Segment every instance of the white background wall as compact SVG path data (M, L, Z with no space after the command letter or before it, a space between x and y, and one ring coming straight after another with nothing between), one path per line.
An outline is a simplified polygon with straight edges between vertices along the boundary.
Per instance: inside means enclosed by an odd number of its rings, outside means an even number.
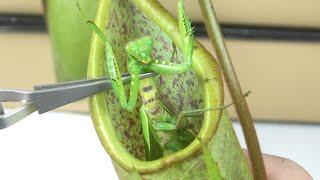
M19 180L23 179L42 180L68 180L73 179L86 180L91 179L96 180L117 179L109 157L101 146L94 129L89 115L82 114L62 113L53 112L41 115L34 114L17 124L4 130L0 130L0 179L7 180ZM316 155L320 152L319 138L320 140L320 126L296 125L285 125L257 123L257 130L263 152L289 158L297 162L308 170L315 179L320 179L319 166L320 156ZM238 123L235 123L235 127L241 142L244 148L244 141Z

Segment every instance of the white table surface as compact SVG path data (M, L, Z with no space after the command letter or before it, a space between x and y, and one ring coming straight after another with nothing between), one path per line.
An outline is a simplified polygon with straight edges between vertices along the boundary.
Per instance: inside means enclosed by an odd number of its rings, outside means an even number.
M52 112L41 115L35 113L17 124L9 128L0 131L0 180L18 180L22 179L43 180L68 180L72 179L85 180L91 179L94 180L117 179L116 173L113 169L110 159L100 144L94 129L89 115L85 114L80 114L56 112ZM320 179L320 173L319 169L320 161L320 146L319 142L320 136L320 125L277 124L267 123L257 123L256 126L261 145L263 152L277 155L289 158L297 162L308 170L315 179ZM235 123L235 128L243 147L245 147L243 137L238 123Z

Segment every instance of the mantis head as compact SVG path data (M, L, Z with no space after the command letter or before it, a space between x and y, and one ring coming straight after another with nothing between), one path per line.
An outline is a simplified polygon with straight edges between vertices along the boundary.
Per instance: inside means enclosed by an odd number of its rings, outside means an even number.
M127 53L135 58L142 63L147 64L151 62L151 55L153 44L153 40L148 36L144 36L146 37L139 38L135 40L128 43L126 47L126 51Z

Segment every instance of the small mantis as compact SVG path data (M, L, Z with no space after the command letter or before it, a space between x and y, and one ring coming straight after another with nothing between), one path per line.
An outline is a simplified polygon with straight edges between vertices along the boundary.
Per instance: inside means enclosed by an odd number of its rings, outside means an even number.
M108 73L112 82L113 92L120 103L122 108L129 112L133 112L135 108L139 93L143 104L140 109L140 118L142 126L143 137L145 142L146 160L154 160L162 157L166 152L177 151L182 149L188 145L195 138L195 133L187 127L180 127L181 120L186 117L193 117L202 112L210 110L203 109L188 111L183 111L177 116L159 100L157 88L153 78L148 78L143 80L139 80L138 75L144 72L155 72L159 74L167 75L186 72L191 69L194 43L193 35L193 31L190 20L186 17L184 6L184 0L179 0L178 5L178 20L180 36L182 46L182 50L185 60L182 64L175 64L169 61L154 60L151 55L153 47L153 42L152 38L148 36L142 37L128 43L125 49L128 56L128 70L131 76L130 95L128 100L126 96L124 85L121 78L121 74L112 47L104 33L98 28L96 24L91 21L86 21L89 25L98 36L105 43L105 50L106 58L105 69ZM169 135L166 141L162 139L163 134ZM79 10L80 8L78 3Z

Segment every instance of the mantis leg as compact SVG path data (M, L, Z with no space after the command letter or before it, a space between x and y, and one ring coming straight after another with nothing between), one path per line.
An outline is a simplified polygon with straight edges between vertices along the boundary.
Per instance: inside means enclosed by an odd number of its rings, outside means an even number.
M163 150L160 144L160 141L156 134L156 133L151 124L148 116L144 108L144 106L143 105L140 109L140 118L142 126L142 130L143 136L145 143L146 160L150 161L153 160L163 157Z
M172 137L170 141L167 143L165 147L170 150L175 152L183 149L190 144L197 135L197 133L195 129L188 127L181 127L181 120L185 118L186 117L197 117L201 115L205 112L207 111L214 110L211 108L207 108L209 109L201 109L186 111L182 111L179 115L176 120L176 122L174 125L176 128L176 136Z
M208 111L221 110L225 109L232 105L233 104L229 105L231 104L225 106L214 108L209 108L193 110L183 111L182 110L178 116L176 123L176 127L179 128L180 128L181 124L181 122L184 118L189 117L196 117L201 116L204 112Z
M223 110L228 108L233 105L233 103L229 103L229 104L214 108L199 109L195 110L181 111L177 119L176 124L177 128L180 127L180 123L183 118L186 117L196 117L201 115L205 112L208 111L212 111ZM244 93L243 97L248 97L250 95L251 91L246 91L248 92Z
M169 150L169 152L175 152L181 150L187 146L191 143L195 136L195 135L186 129L180 128L179 130L176 125L177 118L172 110L168 108L160 101L159 103L164 111L160 121L157 121L153 123L153 128L157 131L161 131L165 133L168 133L168 137L170 137L169 141L164 145L165 149L165 150Z
M163 103L164 102L159 101L160 106L161 106L164 111L160 121L154 122L153 126L155 130L160 131L173 131L177 130L176 124L175 124L177 120L176 116L175 116L173 111L165 106Z
M170 62L162 61L160 62L157 60L150 64L146 67L146 70L150 70L161 74L173 74L180 73L188 71L191 67L192 63L193 49L194 42L193 37L193 28L192 28L190 20L187 18L184 7L184 0L179 0L178 7L178 18L180 37L182 46L182 50L186 60L187 61L182 64L173 64Z
M186 129L177 129L176 134L176 135L171 137L170 141L165 145L165 148L169 150L175 152L184 149L186 147L194 140L195 136L195 135Z
M124 85L122 80L120 71L118 66L117 61L115 56L111 45L102 31L98 28L96 24L90 21L87 22L87 23L105 44L105 53L106 59L105 66L105 70L107 70L110 77L113 90L122 107L126 110L130 112L132 112L134 109L137 101L139 88L139 79L138 75L140 74L141 70L137 64L131 59L129 59L129 71L131 75L131 80L130 95L128 103L127 100Z
M129 70L131 77L131 83L129 101L127 102L124 85L122 80L120 71L110 43L106 42L105 41L106 64L105 69L108 70L113 90L121 105L124 109L130 112L132 112L134 109L137 101L139 88L140 81L138 76L140 72L140 68L139 67L133 60L129 60Z
M172 41L172 48L173 48L171 57L170 62L172 62L175 56L176 54L177 56L177 51L176 46Z

